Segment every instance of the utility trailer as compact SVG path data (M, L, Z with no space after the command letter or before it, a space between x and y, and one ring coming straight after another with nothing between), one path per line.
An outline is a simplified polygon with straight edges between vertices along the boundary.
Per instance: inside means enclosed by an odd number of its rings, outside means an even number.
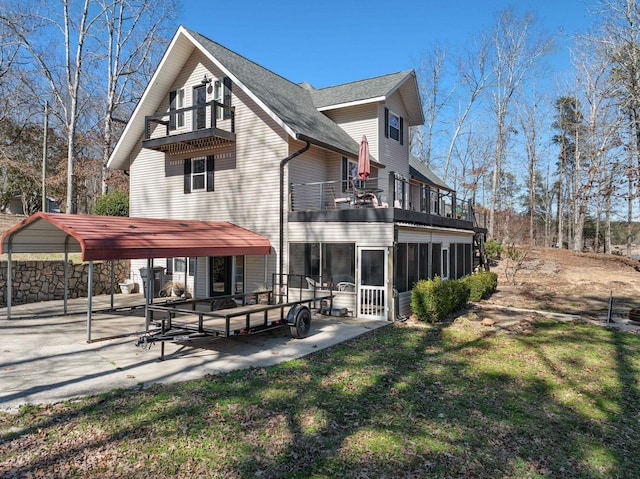
M326 283L329 289L304 288L301 280L293 282L299 286L291 288L291 275L286 275L290 283L274 282L276 287L250 293L194 299L184 299L166 302L159 305L149 304L148 308L150 319L157 327L149 330L138 338L134 345L145 348L149 348L158 341L161 345L160 359L164 361L165 351L164 342L185 342L210 337L218 338L254 334L280 328L289 327L292 338L302 339L308 335L311 323L311 309L320 309L322 304L332 303L333 295L330 282Z

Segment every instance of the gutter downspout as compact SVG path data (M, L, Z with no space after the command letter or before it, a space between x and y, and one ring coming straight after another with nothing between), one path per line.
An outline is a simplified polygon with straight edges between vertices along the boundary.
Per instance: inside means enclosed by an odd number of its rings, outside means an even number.
M304 147L281 160L280 165L280 208L279 231L279 277L280 285L282 286L283 277L284 259L283 252L284 254L284 212L285 208L284 201L285 197L284 192L284 168L289 161L310 149L310 142L306 140L306 144Z

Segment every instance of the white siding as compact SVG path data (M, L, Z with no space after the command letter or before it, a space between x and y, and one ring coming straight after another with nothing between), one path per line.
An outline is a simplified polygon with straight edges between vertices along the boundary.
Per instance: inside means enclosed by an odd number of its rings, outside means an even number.
M289 235L288 242L349 242L356 243L357 246L380 247L392 246L394 237L394 229L392 224L380 223L324 223L320 222L312 223L303 223L290 223L288 229Z
M445 244L454 243L466 243L471 244L473 239L473 232L467 232L433 228L399 228L398 235L398 243L441 243Z

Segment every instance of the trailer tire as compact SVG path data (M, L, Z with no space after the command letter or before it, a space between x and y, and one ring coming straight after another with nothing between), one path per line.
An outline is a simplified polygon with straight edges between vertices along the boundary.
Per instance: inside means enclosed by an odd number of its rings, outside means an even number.
M311 314L310 310L306 307L302 307L296 312L295 319L295 323L290 326L290 333L293 338L300 339L305 338L308 334L310 329L311 321Z

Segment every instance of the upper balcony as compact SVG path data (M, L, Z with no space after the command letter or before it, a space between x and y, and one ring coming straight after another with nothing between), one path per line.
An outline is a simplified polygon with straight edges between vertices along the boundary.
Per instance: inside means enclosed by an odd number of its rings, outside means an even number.
M211 101L206 103L152 115L145 117L145 130L142 147L172 154L177 154L208 149L235 142L235 107L226 105L216 101Z
M422 184L412 183L390 171L388 178L371 178L365 181L357 179L355 189L341 181L332 181L297 184L290 185L289 212L289 221L336 221L350 222L357 221L401 223L480 231L486 229L486 221L477 216L470 201L457 198L455 192L438 190Z

